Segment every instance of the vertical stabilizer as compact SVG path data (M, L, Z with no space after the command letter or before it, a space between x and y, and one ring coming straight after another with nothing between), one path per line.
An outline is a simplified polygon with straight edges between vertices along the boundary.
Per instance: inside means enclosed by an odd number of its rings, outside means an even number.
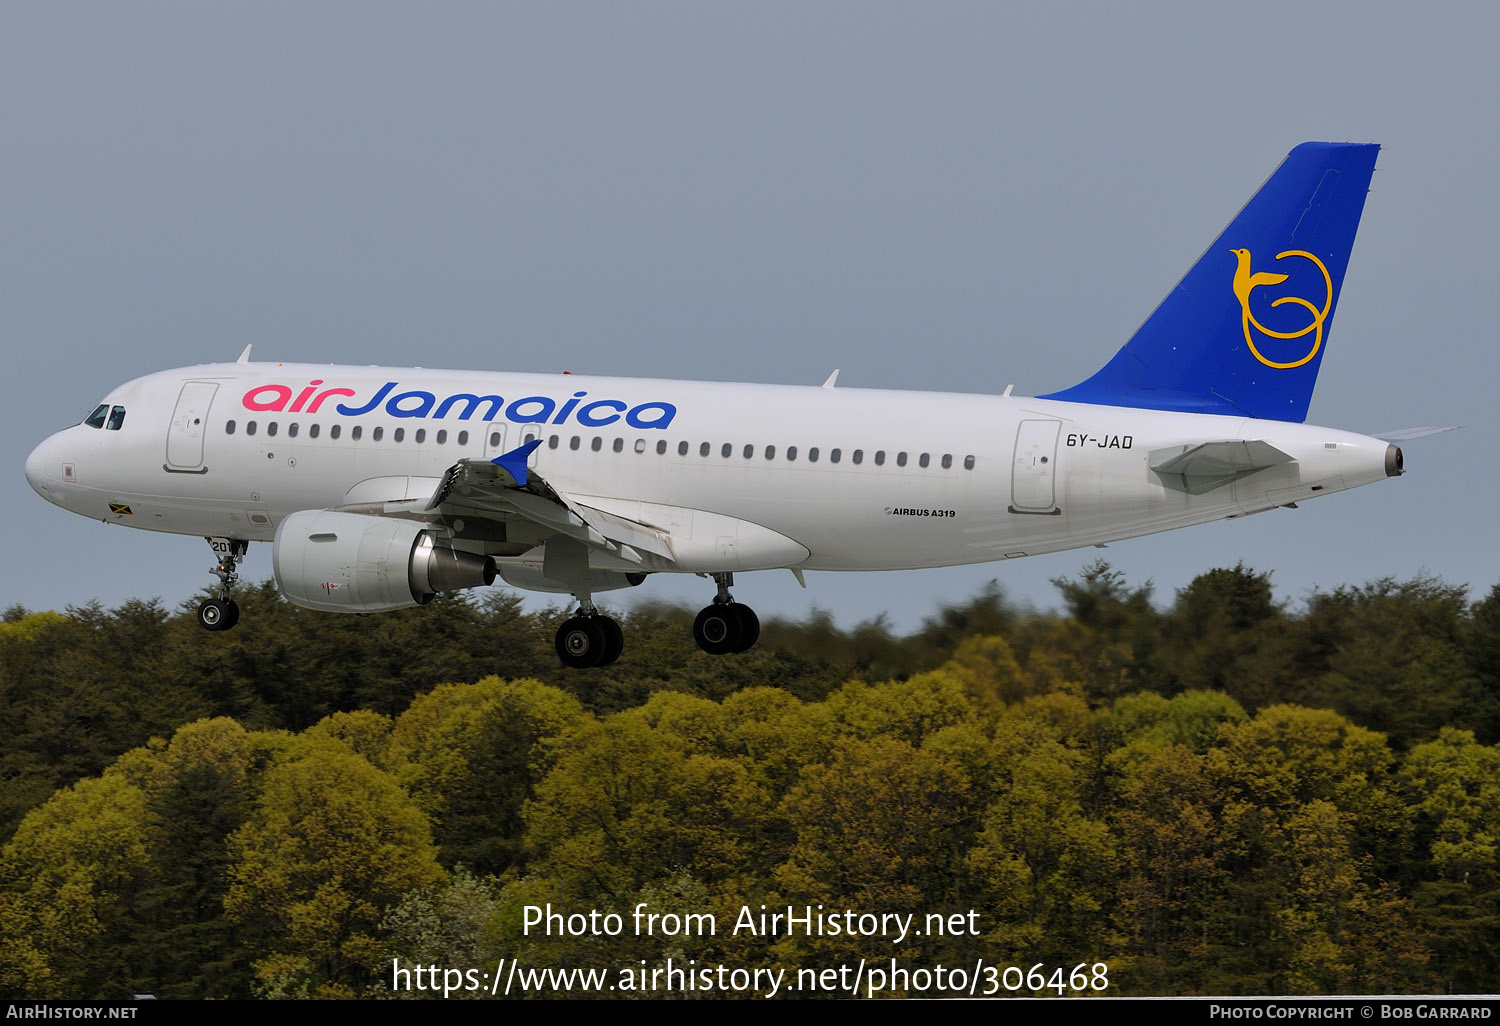
M1307 142L1297 146L1131 338L1104 367L1081 384L1040 398L1141 408L1237 415L1297 422L1304 420L1328 340L1339 294L1379 149L1378 145Z

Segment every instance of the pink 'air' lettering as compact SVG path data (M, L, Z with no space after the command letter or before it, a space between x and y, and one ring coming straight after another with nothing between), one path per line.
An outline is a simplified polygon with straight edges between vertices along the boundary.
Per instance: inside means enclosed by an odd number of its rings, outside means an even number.
M290 408L288 412L301 412L305 403L313 395L316 390L316 386L323 384L322 379L314 379L309 384L298 396Z
M260 412L297 412L317 413L323 402L331 396L341 396L352 397L356 394L354 390L345 388L333 388L324 390L313 397L319 385L323 384L323 380L315 379L292 400L292 387L279 384L258 386L246 392L242 400L242 405L249 410ZM314 397L309 405L308 398Z

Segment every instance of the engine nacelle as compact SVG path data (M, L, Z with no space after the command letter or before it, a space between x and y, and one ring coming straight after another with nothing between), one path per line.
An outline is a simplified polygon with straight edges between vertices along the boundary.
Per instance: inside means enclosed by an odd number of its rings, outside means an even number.
M505 582L515 587L528 590L558 593L571 593L574 589L567 585L544 576L539 569L521 563L501 563L499 567L499 574ZM646 573L628 573L615 571L595 570L590 572L587 583L590 592L601 592L637 586L646 579Z
M440 592L493 584L497 570L492 557L452 549L428 527L416 521L325 510L299 512L285 518L276 529L272 557L274 574L279 589L290 601L307 608L339 612L379 612L424 604Z

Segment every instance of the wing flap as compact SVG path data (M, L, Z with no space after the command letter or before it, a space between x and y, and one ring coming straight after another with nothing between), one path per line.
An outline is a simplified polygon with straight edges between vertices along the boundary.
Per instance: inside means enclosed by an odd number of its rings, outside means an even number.
M578 507L585 515L590 523L606 538L637 550L647 552L671 562L674 558L669 534L645 524L580 503Z

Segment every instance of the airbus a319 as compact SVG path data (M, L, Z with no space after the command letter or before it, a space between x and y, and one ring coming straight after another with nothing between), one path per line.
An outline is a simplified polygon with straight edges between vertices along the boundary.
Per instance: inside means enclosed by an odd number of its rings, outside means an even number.
M1305 143L1294 150L1105 367L1076 386L1034 397L839 388L833 375L820 387L248 362L249 348L237 362L158 372L115 388L81 422L44 440L27 458L26 478L43 498L81 515L137 528L206 537L218 557L219 594L198 607L203 627L223 631L240 617L231 592L250 542L269 542L276 583L288 600L318 610L366 614L423 604L439 593L494 583L574 595L578 608L556 633L558 658L578 669L612 663L625 647L620 626L595 606L595 596L666 572L704 575L715 589L692 628L698 646L714 655L748 650L760 634L756 613L730 595L735 573L772 570L894 570L1007 560L1271 510L1402 473L1403 452L1388 440L1304 424L1379 148L1372 144Z

